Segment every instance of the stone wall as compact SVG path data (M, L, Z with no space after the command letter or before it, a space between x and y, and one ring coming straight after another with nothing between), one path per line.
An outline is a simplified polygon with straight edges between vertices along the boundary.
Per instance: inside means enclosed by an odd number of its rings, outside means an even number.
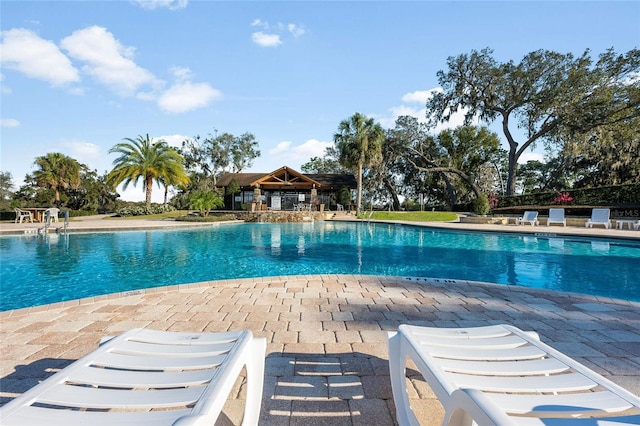
M273 223L302 222L323 221L334 214L331 213L321 212L298 211L263 211L259 212L247 212L238 214L238 219L248 222Z

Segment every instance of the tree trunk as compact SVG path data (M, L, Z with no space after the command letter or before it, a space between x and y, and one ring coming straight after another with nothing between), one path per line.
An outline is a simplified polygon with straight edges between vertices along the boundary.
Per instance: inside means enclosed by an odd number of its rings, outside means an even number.
M503 132L509 145L508 166L507 192L506 196L514 195L516 187L516 175L517 161L519 157L518 144L513 137L509 128L509 112L502 112L502 124Z
M151 204L152 185L153 183L151 176L147 176L146 179L146 195L146 208L149 209Z
M433 173L442 173L444 177L448 173L452 173L458 176L465 181L472 190L477 198L482 192L480 188L473 180L472 177L468 175L462 171L455 168L449 167L436 167L428 168L416 166L415 163L412 163L418 170Z
M359 162L358 167L357 189L357 196L356 217L359 217L361 211L362 193L362 174L363 166L362 162Z
M449 204L450 204L449 208L453 210L453 206L457 204L457 197L455 189L451 183L450 179L449 178L446 174L447 173L442 173L442 177L445 183L446 188L449 195Z
M509 154L507 188L507 196L515 195L516 189L516 176L517 158L515 149L518 145L511 147Z
M393 200L392 207L394 211L399 211L400 209L400 204L399 197L394 187L391 183L387 178L383 178L383 183L389 192Z
M498 166L498 164L494 162L493 165L496 171L497 175L499 179L500 187L500 195L504 197L506 189L505 187L505 183L503 178L503 174Z
M168 185L165 185L164 188L164 205L167 205L168 203Z

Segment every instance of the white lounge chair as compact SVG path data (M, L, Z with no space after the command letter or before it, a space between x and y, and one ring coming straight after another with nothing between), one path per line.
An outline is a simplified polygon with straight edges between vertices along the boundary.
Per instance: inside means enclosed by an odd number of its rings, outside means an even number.
M592 215L590 219L585 223L585 227L589 227L590 229L594 225L603 225L607 229L611 229L611 222L609 218L610 216L610 208L593 208L592 211Z
M30 211L22 210L18 208L14 208L15 213L16 215L14 223L22 223L24 219L27 219L29 222L33 223L33 216L31 212Z
M550 208L549 211L549 216L547 222L547 226L549 226L554 223L562 224L562 225L566 227L566 223L565 214L564 208Z
M538 212L536 211L525 211L522 217L520 218L516 218L516 225L519 225L529 223L533 226L537 226L539 222L538 221L537 216L538 218Z
M47 212L50 222L58 222L59 209L57 208L49 208L45 210L44 214L45 219L47 216Z
M0 408L0 422L3 426L16 425L182 425L214 425L242 369L246 366L247 378L247 396L242 425L257 425L261 406L266 339L254 338L248 330L222 333L184 333L135 329L107 341L93 351Z
M536 333L522 331L512 326L503 325L469 328L437 328L401 325L397 333L389 332L389 367L398 424L402 426L419 424L411 408L406 388L405 367L407 357L412 360L446 410L443 425L562 425L566 424L611 425L640 425L640 398L540 341ZM579 420L593 415L600 418Z

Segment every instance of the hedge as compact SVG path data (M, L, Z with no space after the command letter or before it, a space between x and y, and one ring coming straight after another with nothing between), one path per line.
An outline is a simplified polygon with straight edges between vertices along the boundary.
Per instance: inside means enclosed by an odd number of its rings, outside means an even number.
M569 204L578 205L605 206L614 205L635 204L640 203L640 184L634 184L620 185L579 189L572 189L560 192L567 193L574 200ZM541 192L514 196L506 196L498 197L498 208L518 206L545 205L561 204L553 201L558 197L559 192Z

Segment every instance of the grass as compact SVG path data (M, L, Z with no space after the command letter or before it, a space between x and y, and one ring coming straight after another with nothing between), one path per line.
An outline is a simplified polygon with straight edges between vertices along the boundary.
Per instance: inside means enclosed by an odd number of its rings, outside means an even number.
M370 212L361 213L360 218L367 219L384 220L412 221L417 222L447 222L457 219L457 215L451 212L429 211L390 212L380 211L374 211L369 218ZM178 210L159 214L124 217L114 217L108 219L117 220L130 220L149 219L154 220L173 219L186 216L191 210ZM212 216L208 221L216 221ZM199 220L203 221L204 217ZM214 216L215 214L210 215Z
M177 210L158 214L145 215L131 216L122 217L116 216L109 217L106 219L113 220L129 220L150 219L155 220L170 219L174 219L179 217L184 216L191 212L191 210Z
M411 221L420 222L447 222L457 219L457 214L450 212L426 211L394 212L376 211L372 213L368 212L361 213L360 218L364 219L385 220ZM134 220L147 219L151 220L174 219L188 215L192 210L178 210L159 214L137 216L119 217L107 217L106 220ZM213 217L209 221L216 221ZM70 219L72 222L75 218ZM7 222L13 222L13 220Z
M223 214L213 211L207 217L191 216L188 215L194 210L177 210L174 211L156 214L146 215L128 216L124 217L114 216L106 218L110 220L153 220L174 219L192 222L212 222L233 220L235 219L235 215L227 213Z
M374 211L373 213L367 212L361 213L360 218L366 219L383 220L415 221L416 222L447 222L457 219L457 214L450 212L428 211L393 212Z

